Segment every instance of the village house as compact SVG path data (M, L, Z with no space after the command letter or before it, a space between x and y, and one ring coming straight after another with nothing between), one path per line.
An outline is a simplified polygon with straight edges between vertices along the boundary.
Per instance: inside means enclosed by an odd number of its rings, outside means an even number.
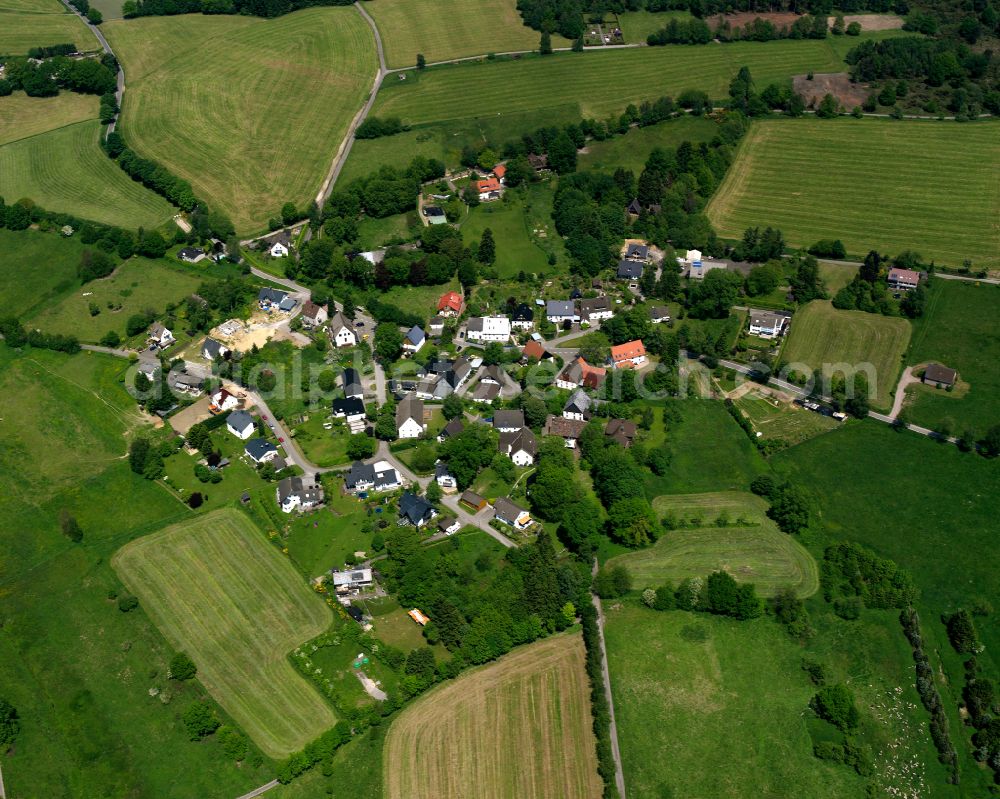
M522 361L526 362L532 359L539 361L551 358L551 354L546 350L541 342L533 339L526 344L522 351Z
M578 302L579 314L580 321L592 324L598 321L611 318L613 314L613 309L609 297L603 295L599 297L591 299L583 299Z
M328 333L331 341L335 347L340 348L356 346L358 342L358 335L354 325L339 311L329 320Z
M203 343L201 349L201 354L205 359L214 361L224 359L231 351L221 343L214 339L210 338L206 338Z
M240 404L240 399L223 388L219 388L210 398L210 410L214 413L220 413L235 410Z
M294 309L296 302L287 292L268 287L260 288L258 299L258 303L261 310L269 312L273 311L288 312Z
M498 444L498 448L501 453L508 456L517 466L528 466L533 464L537 453L537 443L534 435L529 428L525 427L515 432L501 432Z
M193 247L186 247L179 250L177 254L180 260L190 263L196 263L205 258L206 256L205 252L201 249Z
M485 367L480 378L480 383L494 384L499 386L503 384L503 370L498 364L492 364Z
M171 372L168 378L168 385L174 392L184 394L190 396L197 396L201 394L204 386L204 379L189 374L182 370L180 371Z
M319 327L328 320L328 313L326 307L315 304L311 299L304 303L301 313L301 317L304 325L309 328L314 328Z
M918 286L920 279L920 273L916 271L894 267L889 269L887 281L889 288L893 290L908 291L914 289Z
M450 490L457 489L457 480L451 472L445 462L438 460L435 466L435 480L442 489Z
M525 303L520 303L515 309L511 316L511 327L524 330L531 330L534 326L534 311L531 306Z
M367 491L382 492L396 490L402 486L402 478L395 468L386 461L379 461L372 463L357 461L352 464L349 470L345 473L344 488L350 492L362 492Z
M255 464L259 465L269 461L273 461L278 455L278 449L276 445L266 439L260 438L254 438L247 442L244 451L247 457L251 459Z
M429 320L428 327L428 332L431 337L439 337L443 334L444 328L444 317L440 315L436 315Z
M331 576L336 593L341 595L362 590L371 587L374 583L373 574L371 568L360 568L347 571L334 571Z
M631 446L636 435L638 429L636 424L630 420L620 419L610 419L605 426L605 437L627 449Z
M570 396L563 409L562 416L567 419L581 421L587 421L590 417L590 410L593 405L593 400L585 392L582 388L577 388Z
M579 320L575 310L575 303L571 300L549 300L546 304L546 318L553 324L560 325L567 321L573 322Z
M501 198L501 184L494 176L489 178L478 180L476 186L479 196L480 202L489 202Z
M356 434L364 431L366 413L365 406L361 399L353 397L332 400L332 413L334 417L345 419L351 433Z
M449 438L456 436L464 430L464 423L461 417L456 417L448 422L437 437L438 442L442 443Z
M505 182L506 166L503 164L497 164L493 170L493 174L502 185Z
M426 428L424 421L424 403L414 395L410 393L398 405L396 409L396 421L398 438L418 438L425 432Z
M469 398L474 402L483 404L491 402L499 396L501 391L500 385L493 383L484 383L481 380Z
M436 309L439 315L443 317L456 317L461 315L465 307L464 297L461 293L454 291L449 291L440 297Z
M444 224L448 223L445 211L438 206L430 205L425 205L423 209L423 213L429 224L433 225Z
M523 530L530 526L532 522L529 512L512 501L509 498L503 497L497 499L494 505L495 518L500 522L519 530Z
M155 379L157 372L161 369L160 359L149 351L140 351L137 369L138 374L142 375L151 382Z
M509 340L511 329L510 320L506 317L475 317L468 320L467 337L469 341L480 342L496 342L505 343Z
M614 368L619 369L628 368L626 369L636 368L646 363L647 359L645 349L642 340L634 340L623 344L611 347L610 353Z
M780 337L785 331L790 319L788 314L762 310L751 309L749 316L749 333L762 338L771 339Z
M164 349L174 343L175 339L171 331L157 321L149 328L148 335L149 342L160 349Z
M529 153L527 157L530 164L537 174L549 170L547 155L546 153L539 154Z
M624 260L646 263L649 259L649 249L648 245L633 242L628 244L623 255Z
M345 396L349 398L355 398L363 400L364 396L364 391L358 370L347 366L343 371L341 380Z
M296 509L307 510L314 508L322 504L324 498L322 486L313 478L305 477L289 477L279 482L276 491L278 503L284 513L290 513Z
M226 425L229 432L242 440L248 439L255 432L255 427L252 416L244 410L238 410L229 414L226 421Z
M407 523L416 527L421 527L436 516L437 512L431 504L421 497L406 491L399 499L399 520L400 524Z
M637 280L641 279L644 269L643 263L629 260L621 260L618 266L616 275L618 279L631 280Z
M950 388L954 386L957 380L957 371L951 368L935 363L931 363L926 368L922 378L922 382L928 385L932 385L938 388Z
M670 321L670 314L669 307L665 306L654 306L649 309L651 323L658 324Z
M418 326L414 326L404 336L402 347L406 353L414 354L420 350L426 341L426 337L423 330Z
M567 448L576 448L578 440L587 423L583 420L564 416L548 415L543 431L544 436L555 436L563 438Z
M606 372L604 368L592 366L581 356L577 356L574 360L569 363L556 378L555 383L557 387L571 390L576 387L582 386L591 389L599 388L603 383L606 377Z
M493 420L493 428L501 433L512 433L518 431L524 427L525 423L524 411L518 409L512 409L508 410L498 410L494 413Z
M278 258L285 257L289 255L291 248L291 237L288 231L282 230L270 236L266 237L262 240L263 250L273 257Z
M465 490L460 498L460 502L466 505L472 509L475 514L487 507L488 504L486 499L470 490Z
M457 532L461 529L461 524L457 518L452 516L447 516L440 518L437 524L438 530L447 535L451 535Z

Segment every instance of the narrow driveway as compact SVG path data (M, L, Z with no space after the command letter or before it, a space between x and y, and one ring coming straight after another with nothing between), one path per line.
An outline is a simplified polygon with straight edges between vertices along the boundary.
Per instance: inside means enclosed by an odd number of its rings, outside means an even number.
M238 799L253 799L276 787L280 784L277 779L275 779L257 788L250 792L238 797Z
M591 593L592 603L596 611L601 655L602 674L606 699L609 710L610 721L609 728L611 748L616 770L615 776L616 786L620 797L624 799L626 795L624 778L617 732L617 728L604 634L605 622L601 600L596 593ZM595 558L592 568L592 576L596 576L599 564Z

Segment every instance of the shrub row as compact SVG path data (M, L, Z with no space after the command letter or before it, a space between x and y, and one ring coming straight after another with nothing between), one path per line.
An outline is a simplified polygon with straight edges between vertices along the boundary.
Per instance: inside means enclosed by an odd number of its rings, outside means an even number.
M38 330L27 330L13 317L0 318L0 332L9 346L17 348L27 345L41 349L48 349L70 354L74 354L80 351L80 345L78 339L74 336L51 334L44 333Z
M593 720L593 728L597 741L596 749L598 761L598 771L604 783L603 799L615 799L619 796L615 782L616 768L613 755L610 730L611 714L604 688L603 675L603 659L596 610L591 603L581 603L580 615L582 626L583 638L586 650L586 669L591 687L591 704Z

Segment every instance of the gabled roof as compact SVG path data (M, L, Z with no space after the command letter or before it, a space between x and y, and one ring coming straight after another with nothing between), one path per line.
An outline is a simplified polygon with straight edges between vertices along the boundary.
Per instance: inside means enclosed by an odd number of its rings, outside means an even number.
M524 427L525 421L524 412L519 409L512 409L508 410L499 410L494 413L493 422L493 427L497 429L504 428L520 428Z
M564 316L571 317L575 315L575 309L573 300L549 300L546 304L546 316Z
M957 375L957 371L951 368L935 363L931 363L926 368L924 374L924 379L935 382L950 384L955 382Z
M470 490L465 490L461 496L460 501L473 507L477 508L486 503L486 499Z
M348 397L346 398L340 398L333 400L332 408L335 415L344 415L349 416L364 415L366 411L363 401L356 397Z
M433 511L433 506L424 499L409 492L405 492L400 498L399 503L399 516L407 519L410 523L415 525L426 520Z
M191 247L186 247L181 249L178 253L179 256L184 259L193 259L205 254L202 249Z
M642 244L633 243L628 245L625 256L628 259L637 259L644 260L648 258L649 254L649 246Z
M253 425L253 419L250 414L243 410L237 410L229 414L226 420L227 426L239 431L242 431Z
M405 339L413 345L416 346L420 345L425 339L424 331L418 326L414 326L405 334Z
M606 370L601 367L592 366L581 356L577 356L571 363L567 365L559 375L559 379L589 388L599 388L606 376Z
M311 300L307 300L303 305L302 312L302 317L309 319L315 319L320 312L325 309L324 307L316 304Z
M401 482L398 473L391 465L384 461L378 461L371 465L358 461L353 463L351 467L345 475L345 487L351 491L361 484L373 484L374 488L379 489L396 485Z
M158 322L154 322L149 329L149 335L158 339L162 337L165 333L169 333L169 331L165 326Z
M564 412L569 411L583 414L588 412L593 404L593 400L588 396L582 388L577 388L570 396L564 408Z
M413 394L408 394L401 400L396 409L396 419L397 427L402 426L407 420L412 419L422 426L423 422L424 406L422 401Z
M506 497L501 497L496 500L494 504L494 508L496 516L501 519L512 523L516 521L518 518L527 513L527 510L521 507Z
M501 187L499 182L496 178L490 177L488 178L477 181L477 188L480 193L486 193L498 191Z
M480 382L473 393L472 397L473 401L490 402L498 396L501 390L499 385L495 383L486 383Z
M338 311L329 319L329 330L335 335L342 329L346 328L347 330L356 335L356 331L352 323L344 316L342 312Z
M267 454L271 452L277 453L277 447L271 442L262 438L255 438L248 441L245 447L245 453L257 462Z
M523 358L533 358L540 360L550 356L541 343L532 339L525 346L522 351Z
M512 320L522 322L529 321L533 321L534 316L534 312L531 306L526 303L520 303L512 314Z
M605 312L611 310L611 305L610 300L606 295L591 299L584 299L579 301L580 316L587 319L592 313Z
M605 426L605 435L611 437L621 436L629 440L633 439L636 436L638 428L635 422L625 419L610 419Z
M920 279L920 273L913 270L891 267L888 273L888 279L891 281L897 281L917 284Z
M634 261L623 260L619 262L617 273L617 277L624 279L637 279L642 277L644 267L642 263Z
M586 427L587 422L581 420L569 419L561 416L549 415L546 420L544 431L544 435L558 436L567 439L577 439Z
M613 362L617 363L646 355L645 348L641 340L634 340L617 346L612 346L610 351Z
M210 338L206 338L202 346L202 352L207 353L212 358L218 358L226 348L221 343L214 339Z
M343 370L342 378L342 382L345 393L349 395L362 392L362 385L359 373L353 367L348 367Z
M537 454L537 441L532 431L528 427L524 427L517 431L509 433L500 433L498 447L501 452L508 455L512 455L522 450L533 457Z
M506 167L502 164L497 164L493 170L493 174L499 179L504 177L506 172Z
M264 287L259 290L258 300L262 302L266 301L272 304L279 304L287 298L288 293L271 287Z
M641 213L642 207L638 200L639 199L633 199L626 207L626 212L632 214L637 215Z
M461 417L456 417L448 422L442 430L440 435L446 438L457 435L464 430L464 423Z
M668 306L657 306L655 305L650 307L649 311L651 320L657 320L668 319L670 316L670 310Z
M438 311L449 309L457 313L461 312L462 307L464 303L464 298L458 292L450 291L441 296L436 307Z

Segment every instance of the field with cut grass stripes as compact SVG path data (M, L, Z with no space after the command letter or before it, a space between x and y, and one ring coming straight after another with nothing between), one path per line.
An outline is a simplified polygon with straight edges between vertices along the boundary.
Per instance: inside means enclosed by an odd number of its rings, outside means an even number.
M97 119L91 119L0 146L0 194L9 203L27 197L48 210L69 213L98 222L130 228L158 226L170 220L176 210L164 199L130 179L100 148L101 125Z
M407 0L403 2L366 3L366 9L376 22L383 42L387 64L391 68L415 66L417 53L423 54L428 62L432 62L491 53L538 49L541 34L525 26L513 0ZM570 46L570 42L555 34L552 47Z
M209 692L266 754L277 759L299 749L337 721L331 709L310 684L293 669L286 656L294 647L324 631L331 622L331 613L287 561L240 512L227 508L178 524L128 544L114 555L112 565L171 644L189 655L198 667L198 676Z
M727 95L729 82L742 65L749 66L756 83L761 86L809 71L840 71L845 65L825 41L810 40L763 43L735 43L724 46L644 48L555 54L551 56L434 68L421 73L410 71L405 81L387 80L372 111L378 116L398 115L411 125L475 117L490 118L515 112L548 110L569 106L579 115L601 117L623 111L626 105L667 95L676 96L685 89L702 89L719 100ZM513 139L521 130L509 130L507 136Z
M377 64L371 30L354 8L311 8L270 20L231 15L156 17L108 22L103 26L129 77L123 110L123 129L127 142L143 155L159 161L192 184L196 194L231 217L238 231L248 233L263 229L286 201L305 209L317 193L348 126L370 88Z
M609 563L626 566L638 588L659 587L669 580L675 583L685 578L704 577L716 570L728 571L737 581L753 583L761 596L771 596L784 588L793 588L800 597L808 597L819 588L818 568L813 558L797 540L779 530L766 515L766 503L757 496L743 492L714 493L656 497L652 505L661 518L672 517L677 528L665 533L654 546L616 557Z
M42 98L30 97L20 91L0 99L0 146L74 123L96 118L98 114L99 101L96 96L73 93L65 91L54 97Z
M82 20L71 12L58 0L0 0L0 55L26 55L30 48L65 43L73 43L82 51L95 50L99 48L98 42Z
M747 227L771 225L780 228L789 244L807 246L821 239L841 239L850 253L864 255L870 248L893 254L913 249L927 258L958 267L968 258L977 266L1000 266L1000 180L1000 124L990 121L970 125L936 122L800 118L756 121L738 151L737 158L709 206L707 214L720 235L738 239Z
M491 664L466 673L426 694L402 711L389 729L384 748L383 769L386 799L429 799L433 797L475 797L479 799L511 799L529 796L533 799L600 798L603 786L596 770L596 755L589 700L590 689L584 667L585 652L580 635L567 633L521 647Z
M845 364L868 375L869 388L875 390L872 404L884 409L891 404L890 395L895 388L901 368L901 359L908 346L912 327L907 320L859 311L835 309L829 301L817 300L808 304L794 315L789 334L782 353L782 361L793 366L798 363L814 370L822 368L825 373L835 372Z

